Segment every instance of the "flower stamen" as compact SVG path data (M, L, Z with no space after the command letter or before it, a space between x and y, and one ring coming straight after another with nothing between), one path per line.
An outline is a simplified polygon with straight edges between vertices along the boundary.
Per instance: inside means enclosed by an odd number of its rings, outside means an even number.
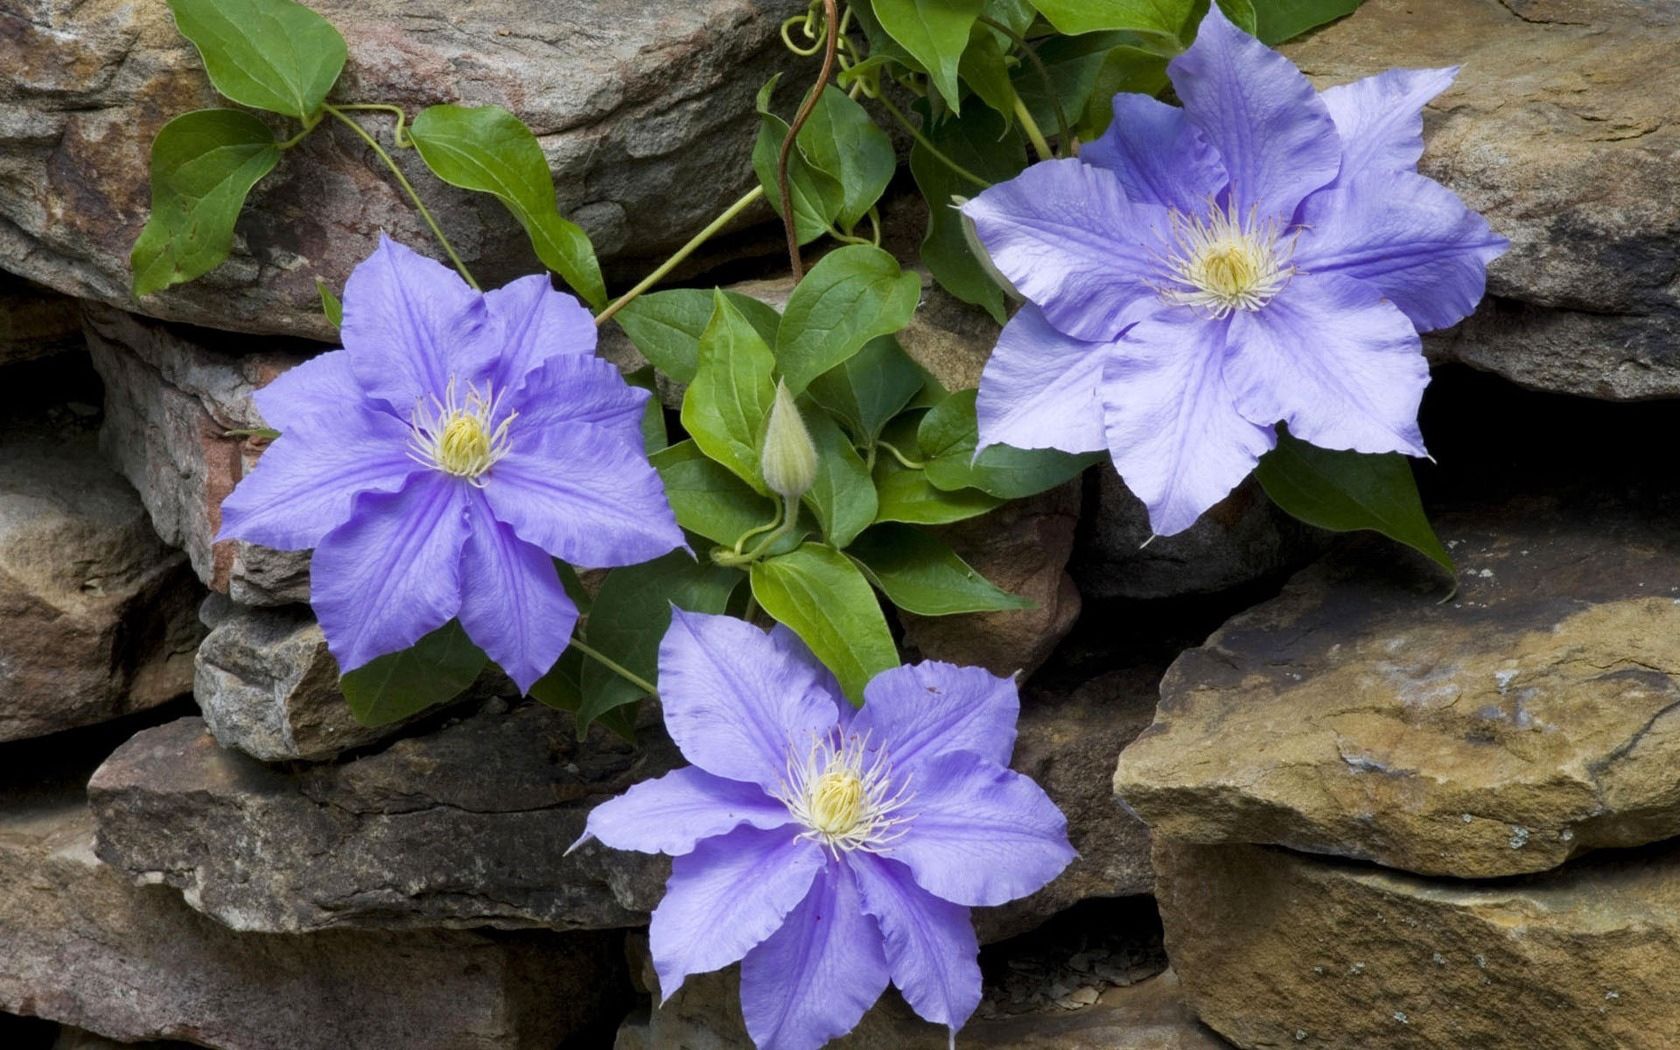
M519 413L511 411L497 423L501 393L496 393L487 385L483 391L469 383L465 400L457 400L457 379L451 376L442 401L433 395L430 405L418 401L411 417L410 458L423 465L465 479L476 486L483 487L482 476L511 451L509 428Z
M1288 282L1296 270L1290 263L1293 252L1293 239L1285 242L1281 223L1277 219L1259 220L1253 207L1244 219L1234 203L1225 208L1210 200L1207 217L1187 216L1174 209L1170 217L1173 246L1164 260L1177 286L1162 289L1161 294L1169 302L1206 309L1214 319L1221 319L1238 310L1254 311L1264 307Z
M844 736L832 732L817 735L802 758L789 751L787 774L775 796L805 829L799 837L827 846L834 855L855 850L884 854L907 832L910 818L900 813L911 799L909 777L895 785L886 753L870 750L867 736Z

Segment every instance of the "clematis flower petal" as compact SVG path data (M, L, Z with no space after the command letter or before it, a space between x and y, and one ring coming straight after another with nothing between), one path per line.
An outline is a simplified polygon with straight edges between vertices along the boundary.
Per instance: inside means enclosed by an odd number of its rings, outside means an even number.
M830 696L834 703L836 720L841 727L849 725L857 710L845 699L843 690L834 674L816 658L804 641L784 624L776 623L769 629L768 638L773 647L787 658L804 666L816 677L818 691Z
M885 990L890 975L878 926L862 909L856 881L847 866L831 861L780 930L746 955L741 968L741 996L743 1016L754 1043L765 1050L817 1050L830 1040L850 1031Z
M830 680L749 623L727 616L692 613L673 607L671 623L659 650L660 690L667 730L684 755L694 764L719 777L757 784L769 792L777 789L785 777L791 751L801 756L817 736L827 734L835 725L835 697L829 690Z
M490 345L490 356L496 361L487 378L496 390L517 389L525 379L557 357L593 358L598 333L591 314L574 296L554 290L548 274L535 274L513 281L502 287L484 293L483 299L487 320L479 336Z
M1343 184L1362 175L1413 172L1422 153L1423 106L1453 83L1458 67L1435 69L1393 69L1348 84L1332 87L1319 94L1334 122L1342 143L1342 164L1336 181Z
M1242 215L1254 208L1261 219L1287 219L1307 194L1331 181L1340 169L1341 144L1327 108L1307 79L1289 60L1233 25L1216 4L1211 4L1192 46L1168 65L1168 74L1184 106L1185 113L1217 151L1230 180L1230 197Z
M284 372L251 395L266 424L283 432L295 421L321 415L331 415L343 412L346 405L367 404L372 411L385 411L377 403L369 401L354 373L349 352L341 349L318 355ZM393 419L401 419L397 414L391 414Z
M1120 93L1113 96L1113 120L1105 134L1081 148L1080 159L1115 172L1130 201L1157 205L1189 214L1201 214L1230 180L1217 153L1182 109L1142 94Z
M893 846L890 858L907 866L920 887L950 902L970 906L998 905L1033 893L1059 875L1077 855L1066 839L1066 819L1034 781L967 751L951 751L927 761L920 767L909 832Z
M713 971L737 961L777 931L806 895L826 859L821 848L782 829L767 830L744 826L724 835L703 840L690 852L675 858L665 894L650 923L650 946L663 1000L674 994L689 974Z
M1015 681L994 675L984 669L931 661L887 669L870 680L865 687L865 701L851 728L887 750L895 772L913 774L917 766L950 751L967 750L1000 765L1007 765L1014 746L1020 706Z
M1169 279L1159 255L1170 234L1166 210L1154 205L1129 202L1115 173L1072 158L1034 163L1014 179L990 187L963 206L994 265L1059 331L1083 340L1107 341L1154 307L1158 288Z
M1484 294L1487 264L1507 250L1510 242L1493 232L1485 220L1465 206L1450 190L1418 174L1399 173L1359 178L1311 196L1302 207L1302 221L1307 228L1297 245L1295 263L1307 275L1341 274L1372 283L1423 332L1452 325L1472 312Z
M1230 330L1230 352L1225 371L1239 411L1254 424L1286 422L1292 435L1322 447L1371 453L1400 452L1415 456L1426 455L1416 414L1430 374L1413 324L1371 284L1333 273L1298 277L1263 310L1233 314Z
M468 637L505 671L523 692L550 670L567 646L579 613L561 583L552 558L540 548L519 539L512 530L495 519L481 491L470 487L465 499L469 514L469 534L464 548L463 576L472 585L464 587L459 619Z
M553 356L523 378L523 384L507 400L508 407L517 412L516 423L522 436L551 427L587 423L602 427L641 448L640 425L651 391L628 385L613 364L593 356Z
M579 423L522 434L511 452L493 466L483 491L494 514L524 540L573 565L587 567L633 564L648 561L685 543L665 497L662 481L639 448L632 448L621 436L600 426Z
M783 827L793 820L785 806L756 785L716 777L692 765L632 786L625 794L596 806L589 815L583 840L595 838L612 848L680 856L691 852L700 841L727 834L742 825L765 830Z
M861 889L863 910L878 920L893 983L911 1006L923 1019L955 1029L963 1025L980 1003L983 979L978 962L979 947L968 908L936 897L916 884L907 867L891 859L868 854L854 854L849 863Z
M1105 447L1102 404L1098 394L1104 361L1112 344L1074 339L1053 328L1036 306L1028 303L1005 326L984 369L976 405L980 450L998 443L1025 449L1054 448L1069 452L1096 451Z
M1238 412L1224 373L1228 322L1211 320L1194 308L1166 308L1135 328L1108 361L1104 378L1108 441L1113 461L1129 488L1147 505L1152 530L1158 535L1171 535L1189 528L1201 513L1222 499L1253 470L1260 456L1276 444L1274 428L1256 424Z
M408 647L455 616L461 608L461 557L467 534L463 486L441 474L423 471L412 476L402 489L393 493L365 492L356 501L353 518L322 538L311 560L311 602L342 674L350 672L376 657Z
M344 289L341 335L360 386L372 397L380 398L405 416L417 402L443 397L453 376L460 388L483 381L494 348L478 336L486 320L482 298L449 268L381 235L377 250L353 269Z
M291 428L267 448L250 472L221 503L218 540L235 537L286 551L315 547L322 538L351 519L359 492L395 493L421 468L407 455L408 427L388 413L372 409L366 401L341 403L334 414L293 415Z

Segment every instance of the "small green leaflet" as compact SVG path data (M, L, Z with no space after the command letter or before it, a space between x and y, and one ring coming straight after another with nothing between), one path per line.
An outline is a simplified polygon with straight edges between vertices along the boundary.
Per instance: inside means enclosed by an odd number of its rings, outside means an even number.
M382 656L342 676L339 684L355 718L363 725L376 726L402 720L429 707L455 698L471 686L487 663L487 656L470 641L458 622L453 620L424 636L411 648Z
M342 327L342 303L323 280L317 277L316 282L317 289L322 305L323 313L327 320L336 328Z
M312 122L342 70L347 54L344 39L330 23L304 5L287 0L168 0L180 32L197 46L214 88L233 102Z
M1418 551L1442 567L1450 575L1457 575L1452 559L1433 531L1424 512L1410 464L1405 457L1395 453L1376 455L1321 449L1280 431L1277 447L1261 459L1255 473L1269 497L1286 512L1311 525L1333 531L1372 530Z
M251 188L278 163L280 151L268 126L250 114L229 108L188 112L169 121L153 140L150 166L152 211L131 253L134 295L141 296L193 279L212 270L226 258L232 246L236 221Z
M882 29L925 68L935 88L953 112L960 111L959 69L961 58L969 42L971 30L985 5L984 0L870 0L873 11Z

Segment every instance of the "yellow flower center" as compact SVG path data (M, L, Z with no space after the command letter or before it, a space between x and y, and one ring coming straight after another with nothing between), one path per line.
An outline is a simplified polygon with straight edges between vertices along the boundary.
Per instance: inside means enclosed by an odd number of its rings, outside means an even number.
M911 799L908 778L895 785L890 763L883 751L870 749L867 737L841 737L832 732L817 735L802 759L790 750L786 777L776 795L804 830L800 837L823 844L836 854L853 850L882 853L906 833L909 818L899 813Z
M1285 286L1295 270L1289 261L1294 243L1284 243L1277 220L1257 221L1252 211L1245 220L1233 206L1225 209L1211 202L1206 217L1188 217L1175 210L1171 216L1173 244L1166 261L1173 276L1173 286L1162 290L1162 296L1171 302L1203 308L1215 318L1224 318L1236 310L1254 311L1260 309Z
M469 385L465 399L458 399L456 379L451 377L443 400L433 398L430 405L418 403L411 417L410 457L424 465L466 480L482 488L482 477L511 450L509 429L518 413L510 412L497 422L499 399L487 386L483 392Z

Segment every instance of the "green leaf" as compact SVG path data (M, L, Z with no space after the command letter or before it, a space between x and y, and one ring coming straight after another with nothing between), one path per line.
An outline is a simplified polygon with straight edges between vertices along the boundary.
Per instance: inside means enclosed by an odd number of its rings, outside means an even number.
M1254 0L1258 36L1265 44L1277 44L1351 13L1358 7L1362 0Z
M868 469L838 425L819 409L813 408L804 412L806 424L818 452L818 468L815 481L802 499L816 517L827 542L837 548L844 548L875 519L878 504L875 488Z
M1088 140L1098 138L1113 121L1112 97L1123 92L1157 96L1168 84L1166 69L1169 59L1165 55L1128 45L1119 45L1107 51L1095 75L1091 90L1081 115L1069 115L1079 123L1079 134Z
M427 167L439 178L455 187L495 195L524 227L539 259L547 268L559 274L579 296L599 310L607 304L605 287L593 247L583 229L560 215L548 162L536 137L526 125L509 111L494 105L470 107L444 103L424 109L412 123L409 134Z
M852 703L861 705L864 686L876 674L900 663L896 647L872 587L849 558L829 547L808 543L789 553L754 563L750 573L752 592L761 607L797 634L835 675Z
M1070 37L1050 37L1035 46L1068 121L1083 135L1094 138L1112 121L1112 96L1122 91L1155 95L1165 84L1167 57L1135 46L1135 36L1125 32L1106 31ZM1035 119L1047 130L1056 126L1055 109L1042 77L1034 66L1024 62L1013 74L1021 99ZM1089 127L1093 122L1101 124L1093 133Z
M918 436L928 480L936 487L948 490L976 488L1002 499L1023 498L1060 485L1104 458L1102 452L1074 455L1051 449L1024 450L1002 445L989 446L976 460L974 453L978 438L975 411L976 390L964 390L952 394L926 414L920 425Z
M874 337L897 332L907 324L920 300L921 284L917 274L902 272L896 260L886 251L867 245L847 245L827 254L810 270L792 292L778 328L775 356L782 376L793 394L801 394L812 380L847 360Z
M606 577L598 593L587 624L587 644L649 682L656 682L658 647L669 625L672 603L691 612L723 613L732 592L744 580L740 570L723 568L704 560L698 562L685 551L678 550L646 563L614 569ZM592 658L584 657L581 675L581 703L577 712L580 730L610 710L642 699L643 691Z
M640 295L620 310L616 319L632 343L661 372L682 385L692 382L697 367L699 340L710 322L715 306L713 291L704 289L672 289ZM723 295L740 312L767 343L774 341L781 316L771 306L744 294L724 290Z
M289 0L168 0L179 29L198 49L214 88L236 103L309 121L314 118L342 70L347 54L344 39L330 23L307 7Z
M836 177L813 166L805 160L802 150L796 148L788 156L789 191L798 242L805 244L823 235L846 206L846 192ZM789 130L789 124L769 109L769 100L779 78L779 73L761 89L757 97L757 107L760 114L760 128L752 153L753 168L773 209L780 216L782 209L778 178L779 152Z
M452 621L422 637L413 647L382 656L342 676L338 684L357 721L368 727L399 721L436 704L452 700L472 685L487 663L486 655L471 642L457 621Z
M921 248L922 260L938 284L960 300L985 308L1000 325L1006 320L1004 292L977 260L964 235L962 217L952 203L953 197L972 197L983 189L955 172L918 142L910 151L910 170L930 210L928 229ZM1003 117L989 109L972 106L967 114L931 124L926 133L937 149L963 168L992 183L1002 182L1019 173L1026 165L1025 143L1019 131L1007 125Z
M887 422L912 401L924 383L923 371L908 357L895 337L889 335L878 337L865 344L856 354L811 382L807 395L820 406L844 422L858 442L872 442Z
M877 522L896 522L933 525L946 524L975 517L997 507L1003 500L974 488L966 488L949 491L934 487L924 471L902 467L889 454L877 457L874 473L878 499Z
M281 153L268 127L250 114L229 108L188 112L169 121L153 140L150 165L152 211L131 253L134 294L142 296L203 275L222 263L231 249L236 221L251 187L276 165Z
M668 500L682 528L721 545L730 546L746 532L770 521L778 513L776 504L751 489L726 468L706 456L692 440L684 440L651 455L650 460L661 476Z
M870 529L857 538L846 552L859 564L868 578L899 608L918 615L933 616L1030 608L1031 602L997 588L969 566L944 543L920 529L900 524L881 524Z
M954 112L959 111L958 75L961 57L968 44L971 29L984 7L984 0L870 0L873 11L881 27L926 69L935 88Z
M336 328L341 327L342 323L342 305L339 299L322 279L316 278L317 289L322 305L323 313L328 321Z
M767 492L759 467L759 445L776 390L773 377L776 361L770 348L741 313L719 292L714 294L714 314L700 340L697 371L684 394L680 422L703 452L725 466L757 492Z
M1069 36L1106 30L1121 30L1160 35L1176 40L1189 12L1190 0L1031 0L1034 7L1061 33Z
M1005 57L1006 47L995 31L978 23L973 30L968 48L963 54L959 68L961 78L984 102L1001 116L1007 124L1013 122L1013 105L1017 93L1011 82L1009 65Z
M669 443L663 404L658 396L657 381L654 368L650 365L626 374L624 378L629 385L648 390L653 394L645 405L640 426L645 451L650 454L666 447Z
M1376 531L1429 557L1452 575L1456 572L1450 555L1436 536L1425 514L1407 458L1395 453L1376 455L1321 449L1280 431L1277 448L1263 456L1254 474L1277 506L1304 522L1330 531Z
M831 84L826 87L796 141L798 149L808 163L832 177L841 188L841 205L837 217L842 227L849 230L859 222L884 192L896 169L896 157L891 141L859 104Z

